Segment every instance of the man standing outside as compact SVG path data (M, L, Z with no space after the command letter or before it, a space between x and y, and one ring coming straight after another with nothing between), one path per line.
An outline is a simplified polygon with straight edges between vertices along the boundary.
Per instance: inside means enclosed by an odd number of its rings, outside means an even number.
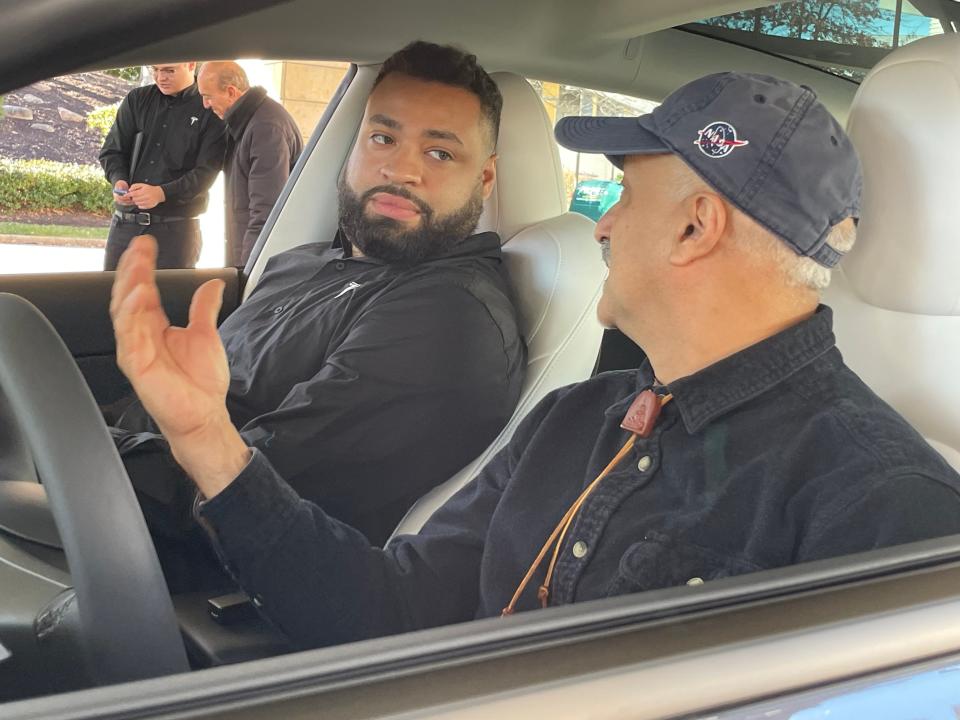
M104 270L115 270L121 255L135 236L150 232L159 243L158 268L190 268L195 266L202 245L197 217L207 208L209 189L222 166L224 150L224 127L221 120L205 109L194 80L195 62L150 66L156 83L131 90L121 103L113 126L105 139L99 158L107 179L113 187L116 208L107 241Z
M226 152L224 167L226 181L225 204L226 265L243 267L248 259L270 212L277 200L303 148L301 134L292 116L261 87L250 87L245 71L238 63L222 61L204 63L198 76L198 88L204 105L225 122L227 127Z

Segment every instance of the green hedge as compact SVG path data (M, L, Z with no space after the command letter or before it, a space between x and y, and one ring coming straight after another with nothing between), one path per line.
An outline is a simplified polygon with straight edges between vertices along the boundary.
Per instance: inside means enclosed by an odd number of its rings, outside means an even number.
M99 107L87 114L86 119L86 123L89 128L96 131L100 134L101 140L104 140L109 132L115 120L119 103L111 105Z
M55 162L46 160L12 160L0 158L0 208L12 210L44 211L53 210L82 210L107 215L112 211L113 203L110 185L104 178L100 167Z

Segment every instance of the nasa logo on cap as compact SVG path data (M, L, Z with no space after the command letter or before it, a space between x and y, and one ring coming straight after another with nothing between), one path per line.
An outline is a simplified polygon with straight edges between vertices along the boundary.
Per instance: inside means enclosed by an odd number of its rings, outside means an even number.
M711 123L698 132L698 139L693 142L705 156L712 158L722 158L730 154L736 148L750 144L748 140L738 140L736 130L729 122L717 121Z

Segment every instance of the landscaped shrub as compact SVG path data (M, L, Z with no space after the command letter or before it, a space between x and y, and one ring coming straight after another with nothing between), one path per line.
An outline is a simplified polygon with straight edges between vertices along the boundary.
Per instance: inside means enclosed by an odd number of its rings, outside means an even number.
M133 67L116 68L104 70L103 72L111 76L121 79L140 83L142 71L141 66L131 66Z
M107 216L112 211L113 203L110 185L104 178L98 166L63 163L45 160L12 160L0 158L0 210L48 211L53 210L82 210Z
M119 103L113 105L105 106L96 109L88 113L86 117L86 123L89 128L98 131L101 137L101 140L105 139L114 122L119 105Z

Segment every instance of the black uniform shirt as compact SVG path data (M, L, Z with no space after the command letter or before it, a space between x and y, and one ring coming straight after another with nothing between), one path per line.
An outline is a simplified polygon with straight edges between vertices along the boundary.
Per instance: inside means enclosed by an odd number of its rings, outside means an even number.
M167 199L149 211L159 216L195 217L207 208L208 192L222 166L225 150L225 125L211 111L204 108L202 99L195 84L175 95L165 95L153 84L132 90L121 103L114 123L104 143L99 158L107 179L113 187L119 180L161 186ZM129 177L136 136L141 131L143 136L133 177ZM136 211L132 206L116 204L117 209L126 212Z

